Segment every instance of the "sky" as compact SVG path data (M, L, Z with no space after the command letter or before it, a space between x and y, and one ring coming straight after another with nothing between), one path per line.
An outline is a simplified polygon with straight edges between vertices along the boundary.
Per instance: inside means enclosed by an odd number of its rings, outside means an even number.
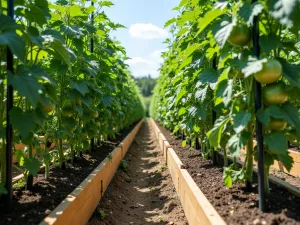
M160 75L158 70L162 61L160 55L161 52L165 50L165 44L163 44L164 40L169 36L168 30L163 29L165 22L177 15L175 11L171 10L179 4L180 0L113 0L114 6L105 10L106 13L111 20L116 23L120 23L126 27L126 29L120 29L112 34L112 37L116 37L126 49L128 57L131 57L126 62L130 67L133 76L138 77L151 75L154 79Z

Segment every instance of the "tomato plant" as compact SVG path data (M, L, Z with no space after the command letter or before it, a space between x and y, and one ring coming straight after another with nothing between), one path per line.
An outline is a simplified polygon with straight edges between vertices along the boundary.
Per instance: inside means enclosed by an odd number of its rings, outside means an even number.
M103 7L109 7L114 4L110 1L93 0L95 5L91 5L91 1L81 0L60 0L56 1L38 0L21 0L15 1L15 20L7 16L7 1L1 0L0 5L0 137L0 161L1 173L0 193L5 193L5 161L6 95L6 88L9 83L14 89L14 104L9 113L14 131L14 144L23 142L26 146L26 151L14 150L17 160L27 179L27 185L32 185L32 177L35 176L42 164L46 164L46 177L49 177L49 169L51 161L65 169L68 157L74 161L74 157L89 148L91 138L102 140L112 137L121 130L143 117L144 111L137 88L125 62L127 58L125 50L118 41L110 38L110 31L125 27L111 21L103 11ZM6 73L6 59L7 47L14 55L14 73ZM56 151L50 151L46 144L44 150L39 147L41 142L47 142L54 142L56 146ZM63 143L69 143L70 149L64 150ZM91 39L93 40L95 48L91 51ZM91 23L91 12L95 16ZM44 141L40 140L39 136L44 136Z
M300 12L300 4L297 0L285 1L279 0L253 2L248 0L212 1L182 1L176 9L179 13L178 17L173 18L166 23L166 27L170 27L172 37L166 40L167 51L163 53L164 61L160 71L161 76L155 89L151 107L151 115L164 126L175 133L179 131L185 134L187 139L181 143L186 146L187 141L191 141L193 146L200 139L202 155L212 157L213 152L222 150L224 157L224 183L230 187L236 182L246 182L248 187L251 188L253 168L253 159L257 159L257 150L254 146L255 128L257 120L264 125L263 133L265 157L265 169L267 174L275 159L281 162L288 171L294 162L288 151L287 141L290 136L290 129L294 131L293 140L299 139L300 131L299 108L299 96L295 95L300 89L298 33L300 25L298 16ZM263 106L256 113L255 106L255 81L261 82L262 86ZM253 30L253 19L258 15L259 48L254 49ZM247 153L243 168L236 170L235 159L244 147ZM231 155L234 160L233 165L228 165L227 154ZM217 114L216 120L212 120L212 111ZM266 176L265 184L268 193L268 176ZM257 58L253 50L261 52ZM291 10L285 12L286 7Z

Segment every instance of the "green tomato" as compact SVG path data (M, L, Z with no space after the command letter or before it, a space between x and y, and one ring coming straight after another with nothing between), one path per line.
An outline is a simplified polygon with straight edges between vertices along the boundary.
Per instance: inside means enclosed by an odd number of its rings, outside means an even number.
M284 83L280 82L276 83L275 83L268 85L265 86L262 91L262 96L265 104L270 105L281 104L285 103L288 99L288 93L286 92Z
M239 24L234 27L233 28L228 39L228 41L231 45L235 46L240 47L247 45L251 38L250 35L250 30L247 26L242 24Z
M275 82L279 80L282 76L282 67L279 61L278 61L274 59L268 59L268 61L267 62L263 64L263 67L261 71L257 72L254 76L256 80L257 81L262 84L270 84Z
M287 125L287 122L283 119L271 118L271 120L268 126L269 129L273 131L281 131L285 129Z

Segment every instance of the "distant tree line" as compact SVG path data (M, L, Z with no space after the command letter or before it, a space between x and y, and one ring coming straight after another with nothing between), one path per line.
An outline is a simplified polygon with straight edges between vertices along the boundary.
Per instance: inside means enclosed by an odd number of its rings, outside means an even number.
M148 97L152 95L152 91L154 87L156 84L156 79L151 78L151 76L149 75L147 76L142 77L138 78L135 78L136 82L139 87L141 91L141 93L144 97Z

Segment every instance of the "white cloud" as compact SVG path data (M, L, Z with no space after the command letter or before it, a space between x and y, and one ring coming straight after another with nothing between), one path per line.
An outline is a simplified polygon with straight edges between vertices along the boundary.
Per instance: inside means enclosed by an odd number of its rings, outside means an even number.
M150 58L149 56L149 59L141 57L132 57L132 58L126 61L126 62L129 66L133 76L138 77L146 76L150 74L153 77L157 77L159 76L159 72L158 70L160 67L160 62L157 61Z
M163 50L157 50L152 52L150 56L151 56L152 59L160 63L164 62L163 61L163 58L161 57L161 53L167 50L165 49L161 49Z
M130 59L129 59L126 61L128 65L133 66L139 64L146 64L151 65L152 63L152 62L148 60L141 57L134 57Z
M165 30L154 25L150 23L146 24L147 23L137 23L131 25L129 31L130 35L135 38L148 39L159 39L159 38L163 39L168 37L168 32Z

